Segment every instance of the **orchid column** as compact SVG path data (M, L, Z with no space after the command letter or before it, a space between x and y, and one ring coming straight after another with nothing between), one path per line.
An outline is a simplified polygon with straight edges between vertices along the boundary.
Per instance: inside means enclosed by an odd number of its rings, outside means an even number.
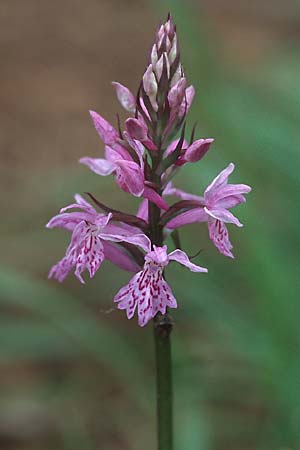
M156 352L157 389L158 450L173 450L172 413L172 377L170 336L173 324L169 312L169 308L177 308L177 301L165 278L165 270L170 262L175 261L192 271L206 273L207 269L191 262L187 255L180 247L178 228L194 222L204 222L208 224L209 237L220 253L230 258L234 258L226 223L242 226L241 222L228 210L246 201L244 195L252 189L245 184L228 184L228 178L235 168L233 162L220 172L205 190L203 196L187 193L175 187L171 180L184 165L200 161L210 148L214 139L208 138L195 139L195 126L187 142L185 138L185 121L194 96L194 87L187 84L180 60L179 49L175 25L169 15L167 21L158 29L150 55L147 67L135 97L128 88L117 82L112 82L120 103L130 115L123 126L119 121L116 128L96 112L90 112L96 130L105 147L105 155L101 158L82 157L79 161L99 176L113 175L117 184L124 192L141 199L137 213L131 214L113 208L101 202L91 193L87 193L94 206L79 194L75 194L75 202L63 208L47 224L47 228L60 227L72 233L70 243L63 258L51 268L49 276L62 282L73 269L80 283L86 282L82 275L86 269L92 279L105 260L109 260L120 268L134 273L128 284L120 289L114 297L118 309L126 311L127 318L131 319L137 310L138 324L143 327L153 320ZM171 234L175 249L169 253L165 242ZM170 205L165 201L169 196L178 197L178 201Z

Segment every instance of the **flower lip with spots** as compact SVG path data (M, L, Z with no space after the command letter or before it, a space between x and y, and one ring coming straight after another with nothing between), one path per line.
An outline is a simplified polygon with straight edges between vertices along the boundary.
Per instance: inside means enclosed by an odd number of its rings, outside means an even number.
M140 326L145 326L159 311L165 315L167 307L172 308L177 308L177 302L168 284L165 280L163 274L164 268L172 261L176 261L185 266L194 272L207 272L207 269L192 263L184 252L178 249L168 254L166 244L162 247L153 246L153 250L151 250L149 245L149 250L145 256L145 263L143 269L132 278L127 285L120 289L114 299L118 305L118 309L125 309L127 314L127 318L131 320L137 308L138 316L138 322Z

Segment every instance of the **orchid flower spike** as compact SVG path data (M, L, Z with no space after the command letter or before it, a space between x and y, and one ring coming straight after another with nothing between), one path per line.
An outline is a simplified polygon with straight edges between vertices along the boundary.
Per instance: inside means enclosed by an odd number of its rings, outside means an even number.
M193 127L190 138L186 141L187 116L195 94L195 88L188 84L181 62L179 44L175 25L170 14L157 31L137 93L132 93L127 87L117 82L112 83L119 102L127 113L123 124L118 117L118 128L114 127L103 117L94 111L90 113L94 126L104 145L104 158L83 157L79 161L100 176L113 175L116 184L125 192L141 199L136 215L117 210L99 201L90 194L95 204L107 214L100 213L79 195L75 195L75 202L64 208L46 224L48 228L59 227L71 232L71 240L64 257L51 268L49 276L62 282L73 269L80 282L85 283L82 274L86 269L91 279L106 258L124 270L136 273L127 285L120 289L114 299L120 309L125 310L130 320L137 311L139 325L144 326L158 314L167 314L167 308L177 308L177 302L164 276L164 270L171 261L176 261L194 272L207 272L207 269L193 264L182 250L176 249L169 254L164 242L171 230L193 222L204 222L208 223L209 237L221 254L234 258L226 224L230 222L241 228L241 222L228 210L246 201L244 194L252 190L247 184L228 184L228 178L235 168L231 162L212 182L206 189L203 196L192 195L174 187L171 181L184 164L200 162L212 146L214 138L197 138ZM171 196L179 197L180 201L170 205L164 199Z

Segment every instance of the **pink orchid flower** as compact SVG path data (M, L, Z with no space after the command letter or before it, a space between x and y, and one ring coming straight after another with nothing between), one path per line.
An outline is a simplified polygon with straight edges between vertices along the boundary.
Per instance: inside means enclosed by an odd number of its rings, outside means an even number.
M199 202L199 206L183 213L172 219L166 224L167 228L175 229L184 225L197 222L208 222L209 236L212 241L219 251L226 256L234 258L231 249L233 248L229 238L228 231L225 223L232 223L239 227L243 226L240 222L228 209L245 202L246 200L243 194L249 193L252 190L250 186L243 184L228 184L228 176L233 172L235 165L231 162L212 182L206 189L204 193L204 197L200 197L186 193L178 189L173 189L169 190L169 195L173 194L184 200L191 200Z
M55 277L60 282L64 280L74 266L75 268L75 276L84 284L81 274L86 268L92 279L105 258L109 260L123 269L134 272L140 269L139 265L130 256L123 247L116 245L117 243L124 242L137 245L146 250L148 247L148 238L131 227L117 225L110 223L111 218L111 214L106 215L100 214L87 202L78 194L75 197L76 203L67 206L61 209L59 214L53 217L46 226L47 228L62 227L72 232L71 242L68 247L65 255L50 271L49 278ZM67 212L68 210L77 208L80 211Z
M145 263L143 269L135 275L126 286L122 287L114 298L114 302L118 303L118 309L126 311L128 320L132 318L137 307L138 313L138 322L140 326L145 326L159 311L164 315L166 312L166 308L177 308L177 302L168 284L163 277L163 272L166 266L173 260L185 266L193 272L207 272L207 269L191 263L186 253L178 249L168 254L166 244L162 247L153 246L153 250L151 250L149 240L149 248L145 258Z
M115 174L117 184L121 187L122 190L135 196L147 198L154 203L160 208L166 210L168 209L168 205L155 190L145 186L143 154L144 149L141 143L133 139L125 131L124 135L128 143L137 155L138 162L134 161L128 150L119 143L119 136L116 130L103 118L95 112L91 111L90 113L96 129L105 146L105 158L94 158L84 157L80 159L80 163L87 165L93 172L99 175L104 176Z

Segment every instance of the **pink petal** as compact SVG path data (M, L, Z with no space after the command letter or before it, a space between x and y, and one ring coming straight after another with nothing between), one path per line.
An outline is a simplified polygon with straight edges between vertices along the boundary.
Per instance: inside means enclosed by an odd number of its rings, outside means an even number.
M147 133L147 129L145 129L144 124L139 121L138 119L134 118L130 118L126 120L125 124L127 132L132 139L137 139L135 140L142 141L148 139Z
M214 143L214 139L210 138L206 139L200 139L195 141L189 146L184 154L184 160L190 162L196 162L202 159L208 151L213 141Z
M241 194L245 194L250 192L251 191L251 187L247 185L243 184L227 184L223 187L222 187L216 191L214 195L211 197L210 202L218 203L221 207L221 205L224 199L229 196L237 196Z
M225 209L221 209L221 208L216 209L207 208L205 207L204 209L207 214L213 218L220 221L227 223L232 223L239 227L243 226L237 218L229 211Z
M171 110L172 108L177 109L179 108L183 100L185 94L186 88L186 80L183 76L171 89L168 95L168 99Z
M48 277L49 279L53 278L60 282L62 282L67 276L71 270L73 266L72 263L69 258L65 256L65 257L61 259L58 263L53 266L50 271Z
M78 252L76 263L76 267L75 274L81 283L85 283L81 275L84 270L88 270L91 279L93 278L96 272L102 263L104 258L103 246L99 237L92 235L89 236L84 239L84 244Z
M149 99L154 110L157 111L158 107L156 100L156 96L158 88L158 87L155 76L153 72L152 65L150 64L147 68L147 69L143 76L143 86L146 93L149 98Z
M229 175L233 172L234 168L235 167L233 163L230 163L225 169L218 174L206 189L204 194L206 201L210 201L210 200L216 192L216 191L222 187L227 184L228 179Z
M220 252L221 253L231 258L235 258L234 257L231 251L232 247L232 245L229 239L228 231L224 223L218 220L216 220L208 222L209 233L209 237Z
M136 101L134 96L128 88L121 84L117 82L112 82L112 84L115 89L117 97L122 107L126 110L134 114L136 106Z
M109 260L114 264L123 270L131 272L137 272L141 268L132 257L126 250L119 246L109 242L102 241L105 258Z
M133 139L132 139L127 131L124 131L123 135L132 149L135 151L139 159L141 169L144 170L144 164L143 157L145 150L145 149L142 143L137 140Z
M166 185L162 195L175 196L183 200L194 200L199 202L199 206L205 204L204 201L203 197L198 196L191 194L179 189L175 188L171 182Z
M180 139L175 139L167 148L165 152L165 157L171 154L176 148ZM185 149L188 147L187 141L185 139L183 142L182 148Z
M218 208L220 207L226 209L234 207L242 203L246 202L246 198L242 195L230 195L216 202L215 206Z
M84 157L79 160L80 163L84 164L90 168L93 172L99 175L104 176L110 175L116 168L115 164L110 162L105 159L99 158L94 158Z
M82 243L86 237L87 235L88 226L85 220L84 220L79 223L78 223L74 229L72 234L71 241L67 249L66 255L69 255L75 251Z
M70 209L79 209L83 210L85 214L90 215L95 215L97 214L95 209L86 201L78 194L76 194L75 197L76 203L74 203L60 209L60 213L63 213L69 210Z
M205 222L208 220L208 216L203 207L199 208L195 208L178 215L178 216L172 219L167 223L166 227L171 229L175 229L185 225L197 222Z
M158 206L160 209L167 210L169 209L169 206L157 192L150 188L145 186L142 196Z
M81 207L87 210L89 209L95 211L95 210L90 203L89 203L79 194L75 194L74 198L75 198L77 204Z
M118 138L119 137L117 132L114 127L101 116L97 113L93 111L89 111L94 124L95 128L104 144L111 145L115 143Z
M99 235L102 240L116 242L125 242L136 245L137 246L143 249L144 251L149 252L151 249L151 242L149 238L145 235L141 233L139 234L130 235L125 233L123 234L111 234L103 232Z
M197 265L193 264L189 259L185 252L182 251L178 249L176 249L167 256L169 256L169 260L174 260L183 265L187 267L190 271L195 272L208 272L208 270L207 269Z
M169 260L167 252L167 245L159 246L153 245L153 250L149 250L146 256L145 257L145 261L152 261L159 265L159 266L164 267L168 265Z
M178 117L183 117L184 114L187 114L191 106L195 94L195 90L193 86L192 85L185 89L185 96L181 104L178 115L180 116Z
M47 228L51 228L58 227L70 230L72 231L75 227L79 223L87 219L87 213L85 212L73 212L71 213L65 213L59 214L53 217L46 225Z
M119 185L125 192L129 192L133 195L138 197L141 196L144 190L144 176L143 172L138 164L132 161L116 160L115 163L117 167L116 174L116 180Z
M120 289L114 298L114 302L118 304L118 309L122 310L126 310L127 319L131 319L134 315L136 309L137 303L137 294L135 294L137 284L140 276L144 272L140 271L131 279L129 283Z
M144 199L143 199L139 206L136 216L148 222L148 200Z

